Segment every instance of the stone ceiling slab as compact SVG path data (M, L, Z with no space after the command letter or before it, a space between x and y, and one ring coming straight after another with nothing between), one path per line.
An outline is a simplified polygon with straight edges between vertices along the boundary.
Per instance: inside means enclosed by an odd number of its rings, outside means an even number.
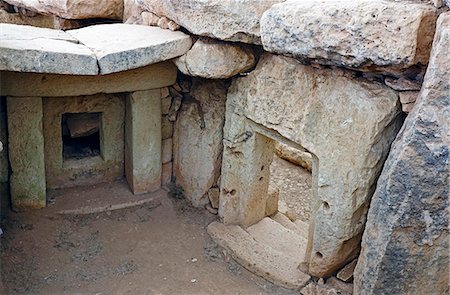
M189 36L181 32L175 32L156 27L122 24L105 24L68 31L69 35L70 34L93 51L97 57L100 70L100 74L105 74L123 71L140 67L171 59L182 55L188 51L192 45L192 41Z

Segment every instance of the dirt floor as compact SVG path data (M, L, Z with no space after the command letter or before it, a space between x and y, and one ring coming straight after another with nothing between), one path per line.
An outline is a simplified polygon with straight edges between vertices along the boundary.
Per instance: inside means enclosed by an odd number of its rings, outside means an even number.
M309 171L299 166L293 164L275 155L274 156L270 169L270 186L279 188L279 211L283 213L288 210L293 212L290 217L293 215L297 218L307 223L310 219L311 213L312 179L312 175Z
M218 218L203 209L192 208L185 199L174 199L164 193L159 205L153 202L131 208L84 215L66 215L58 213L58 207L64 208L64 197L52 198L50 206L46 209L24 213L9 212L2 222L3 234L0 239L1 244L0 249L1 276L3 288L1 294L282 294L300 294L294 291L278 287L248 272L232 260L225 261L222 250L213 243L206 231L206 226ZM94 191L95 197L108 197L111 186L104 190L97 186ZM85 188L78 193L90 195L90 190Z

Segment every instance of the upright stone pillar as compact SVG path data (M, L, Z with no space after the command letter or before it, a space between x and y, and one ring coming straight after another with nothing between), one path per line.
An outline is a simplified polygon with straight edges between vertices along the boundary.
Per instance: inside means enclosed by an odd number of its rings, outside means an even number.
M237 224L247 227L256 223L266 216L266 207L270 174L270 166L274 152L274 141L262 135L251 131L248 131L230 140L224 140L224 153L222 166L221 185L221 193L219 209L219 215L222 217L225 224Z
M13 209L18 210L43 208L46 204L46 185L44 155L44 142L42 122L43 115L42 98L38 97L7 97L7 104L8 129L9 139L9 156L12 173L10 179L10 190Z
M361 252L355 272L354 294L448 294L449 289L449 154L450 98L450 13L443 13L439 17L431 55L421 92L413 110L407 118L402 129L393 144L390 153L378 182L371 204L364 233Z
M127 98L126 103L125 134L125 170L126 178L134 194L139 194L154 191L161 186L161 173L162 169L161 158L161 145L162 141L161 130L161 106L160 89L155 90L139 91L131 93Z

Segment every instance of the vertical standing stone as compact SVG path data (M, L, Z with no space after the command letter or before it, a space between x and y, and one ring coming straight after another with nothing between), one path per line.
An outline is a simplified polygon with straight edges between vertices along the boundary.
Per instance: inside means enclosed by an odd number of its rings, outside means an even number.
M379 180L370 207L362 243L362 249L355 272L355 294L448 294L449 290L449 214L449 140L450 110L450 60L449 56L450 40L450 13L443 13L439 18L431 55L421 92L414 108L405 121L404 125L394 143Z
M235 224L239 222L242 226L247 227L254 224L266 216L266 205L268 197L268 190L270 174L270 166L274 152L274 142L273 140L255 132L247 131L239 140L229 140L225 137L224 144L224 154L222 166L221 196L220 198L219 213L225 224ZM228 137L232 133L225 128Z
M42 122L43 115L42 98L38 97L7 97L7 104L8 127L9 141L9 157L12 172L10 182L12 205L15 210L32 209L44 208L46 204L46 186L44 156L44 142Z
M160 89L140 91L131 93L127 98L126 105L125 132L125 170L126 178L134 194L150 192L158 189L161 185L161 173L162 169L161 148L161 108Z
M7 182L9 181L9 171L8 153L7 141L8 143L7 136L7 128L6 104L5 100L1 99L0 102L0 140L2 147L0 150L0 183Z

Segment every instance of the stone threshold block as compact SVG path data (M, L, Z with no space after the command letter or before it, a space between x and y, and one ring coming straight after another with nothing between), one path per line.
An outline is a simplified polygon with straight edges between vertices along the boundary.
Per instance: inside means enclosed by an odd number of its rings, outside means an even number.
M123 176L124 172L124 127L125 103L122 95L100 94L92 96L44 98L44 119L45 157L46 183L48 189L63 188L84 185L92 185L101 182L113 181ZM68 114L98 114L100 120L99 129L99 148L100 154L81 158L75 157L67 158L64 151L62 122L63 116Z
M301 59L312 59L321 64L341 66L366 71L376 71L396 73L416 65L427 65L435 28L436 16L436 9L430 5L387 1L360 0L348 1L322 0L324 1L305 0L303 1L288 1L275 5L263 14L261 21L261 32L264 49L270 52L288 55Z
M130 187L135 194L139 194L154 191L161 186L162 165L161 130L161 106L160 89L139 92L130 93L126 99L125 138L125 174Z
M123 24L104 24L68 31L67 32L89 48L94 53L97 58L99 67L99 73L103 75L137 68L167 60L183 55L191 48L192 42L191 37L179 31L165 30L157 27Z
M265 53L261 58L255 70L248 75L234 80L227 94L223 160L222 166L219 214L225 224L236 224L246 228L258 222L266 216L266 205L269 199L268 182L270 175L269 168L275 152L275 142L280 142L297 149L309 151L312 156L312 212L307 251L310 274L319 277L329 276L356 257L373 188L390 148L403 120L397 93L383 84L353 77L349 71L321 69L303 65L295 59Z
M10 190L13 209L19 211L25 209L39 209L46 206L46 185L45 176L44 147L43 124L42 126L43 113L42 98L38 97L7 97L7 104L8 129L9 137L9 156L12 173L10 179Z

